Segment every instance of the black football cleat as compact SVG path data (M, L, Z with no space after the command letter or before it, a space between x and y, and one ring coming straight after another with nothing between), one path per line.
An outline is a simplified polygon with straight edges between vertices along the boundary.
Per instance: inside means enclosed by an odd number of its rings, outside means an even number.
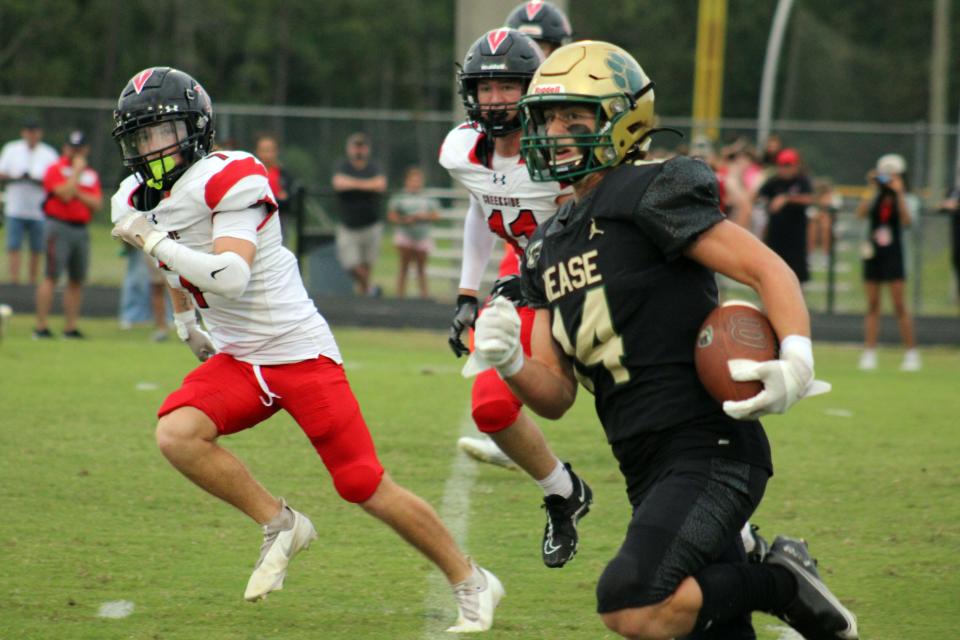
M769 544L765 538L758 533L759 527L750 523L750 534L753 539L754 544L753 548L747 555L747 561L753 563L761 563L764 559L769 551Z
M763 562L782 566L793 574L797 582L797 596L778 616L808 640L858 640L857 620L854 614L845 608L822 581L817 570L816 562L810 555L805 541L777 536Z
M542 546L542 558L545 565L550 568L561 568L575 556L578 548L578 539L577 522L588 513L592 500L592 489L572 471L569 463L564 463L573 481L574 492L567 499L559 495L550 495L545 497L543 507L548 511Z

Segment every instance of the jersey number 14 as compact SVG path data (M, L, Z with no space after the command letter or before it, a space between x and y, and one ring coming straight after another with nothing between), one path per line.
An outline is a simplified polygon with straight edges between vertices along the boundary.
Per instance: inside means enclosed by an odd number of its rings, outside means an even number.
M630 378L629 372L623 363L624 354L623 339L615 330L603 286L599 286L587 290L584 295L581 320L577 334L575 346L571 343L559 306L553 308L552 336L561 346L566 354L585 366L602 365L607 369L616 384L628 382ZM592 380L584 376L575 368L576 377L588 390L593 391Z

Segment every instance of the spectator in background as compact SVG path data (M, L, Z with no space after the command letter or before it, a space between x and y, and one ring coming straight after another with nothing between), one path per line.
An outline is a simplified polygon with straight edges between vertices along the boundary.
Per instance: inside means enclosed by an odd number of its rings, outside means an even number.
M42 207L45 195L42 184L47 168L58 160L57 152L49 145L42 142L43 132L38 121L32 118L24 121L21 130L21 139L8 142L0 152L0 181L7 183L4 197L7 232L6 233L10 281L15 284L20 282L21 251L25 235L28 239L30 250L27 282L32 285L37 281L40 255L43 251L43 236L44 216Z
M165 279L156 261L129 244L123 243L123 253L127 262L127 268L120 292L119 312L121 329L130 329L136 324L152 321L155 327L150 339L156 342L167 340L168 328L168 315Z
M814 179L814 205L808 209L809 214L808 235L808 256L815 270L824 270L828 268L833 236L833 223L842 203L842 198L834 189L833 181L829 178Z
M780 152L784 149L782 140L778 133L770 133L764 143L764 150L762 158L762 164L766 167L776 168L777 162Z
M425 270L427 257L433 249L433 240L430 236L430 223L439 219L439 203L433 198L423 195L424 177L422 169L417 166L410 166L405 173L403 191L393 196L388 203L388 221L395 225L393 240L399 254L399 268L397 286L397 297L405 297L407 273L411 265L415 265L420 295L424 299L428 298L428 288Z
M290 200L295 188L293 179L279 161L279 141L275 135L268 133L263 133L257 136L255 143L255 154L265 166L270 187L278 204L282 235L285 245L290 246L291 238L296 234L296 219L297 212L290 207Z
M867 174L868 186L857 208L857 217L869 220L868 239L862 243L863 275L868 307L865 319L865 346L858 365L861 370L877 369L876 349L880 325L880 288L885 284L889 286L902 339L906 349L900 368L904 371L918 371L921 367L921 359L917 350L912 319L907 309L904 290L905 269L903 247L903 230L910 225L917 207L917 200L910 192L906 174L906 161L899 154L886 154L879 159L875 170Z
M364 133L358 132L350 135L346 143L346 156L340 163L332 179L332 185L338 196L340 207L339 223L337 227L336 240L338 258L344 269L348 271L361 295L380 296L380 287L372 284L372 268L379 255L382 230L380 215L382 196L387 188L387 180L379 165L370 159L370 140Z
M778 153L776 174L767 180L759 190L758 198L764 202L768 219L765 235L765 241L792 269L802 284L810 279L807 262L807 219L806 210L813 202L813 189L810 181L801 167L801 159L799 153L791 148L785 148Z
M941 211L951 215L951 254L955 283L957 287L957 301L960 305L960 176L958 176L957 183L950 192L947 197L941 205Z
M745 138L739 138L723 149L726 168L725 186L731 206L728 215L734 222L754 232L758 237L762 236L763 228L757 221L765 220L766 215L761 208L762 215L756 217L754 203L757 193L765 180L763 169L759 162L754 148Z
M38 339L52 338L47 322L53 299L55 286L63 271L67 270L68 280L63 303L65 318L64 337L77 339L85 337L77 327L82 298L82 288L89 267L89 236L87 228L94 213L102 207L101 182L96 171L87 165L88 147L83 131L75 130L69 134L60 159L48 168L42 184L47 196L43 209L47 217L44 233L46 252L46 271L44 279L37 288L36 299L37 322L33 336Z

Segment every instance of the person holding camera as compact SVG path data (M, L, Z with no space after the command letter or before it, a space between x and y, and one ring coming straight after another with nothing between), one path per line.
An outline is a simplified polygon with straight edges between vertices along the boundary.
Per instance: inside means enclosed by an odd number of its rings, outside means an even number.
M865 346L858 365L861 370L877 369L877 346L880 324L880 294L882 285L888 285L893 302L901 336L906 349L900 368L904 371L918 371L921 367L921 359L916 347L913 323L905 303L905 264L903 248L903 229L911 224L916 206L916 197L909 193L905 159L897 154L887 154L879 158L875 169L868 173L868 188L857 208L857 217L868 220L868 236L861 246L861 255L863 262L863 276L867 301L867 312L865 318Z

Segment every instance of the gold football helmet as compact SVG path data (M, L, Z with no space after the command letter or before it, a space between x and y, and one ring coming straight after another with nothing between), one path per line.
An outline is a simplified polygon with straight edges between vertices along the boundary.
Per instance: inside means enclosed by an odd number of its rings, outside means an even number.
M562 47L549 56L536 72L525 95L520 102L522 126L521 151L533 181L577 181L587 174L617 165L648 149L655 124L653 83L634 58L620 47L602 41L578 41ZM582 106L595 111L593 131L585 132L573 127L561 137L547 135L548 117L560 106ZM558 150L575 147L580 151L573 159L558 160Z

